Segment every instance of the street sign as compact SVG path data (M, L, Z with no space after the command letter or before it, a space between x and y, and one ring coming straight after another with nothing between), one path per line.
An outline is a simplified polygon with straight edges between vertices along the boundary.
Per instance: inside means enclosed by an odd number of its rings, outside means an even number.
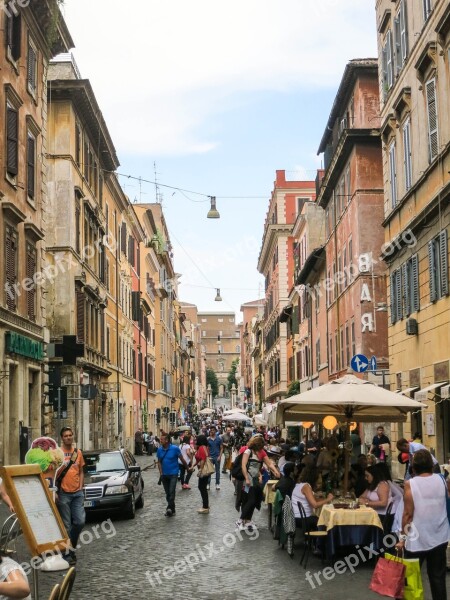
M365 372L368 368L369 366L369 362L366 356L361 354L356 354L358 355L353 356L351 360L351 368L355 371L359 373Z
M376 371L377 369L377 360L375 356L372 356L370 360L370 370L372 371Z

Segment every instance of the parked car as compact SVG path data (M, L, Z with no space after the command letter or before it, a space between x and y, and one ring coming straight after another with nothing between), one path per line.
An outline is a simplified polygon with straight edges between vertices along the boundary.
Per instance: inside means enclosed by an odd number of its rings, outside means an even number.
M83 452L85 463L84 471L85 479L84 494L85 498L84 505L87 515L91 515L100 512L112 512L119 511L127 518L133 519L137 508L142 508L144 504L143 494L144 486L140 467L131 453L124 449L119 450L95 450Z

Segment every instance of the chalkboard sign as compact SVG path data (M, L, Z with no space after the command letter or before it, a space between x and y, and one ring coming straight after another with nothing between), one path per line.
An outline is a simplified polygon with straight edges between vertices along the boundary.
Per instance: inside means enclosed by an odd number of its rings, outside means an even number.
M58 510L54 502L46 480L43 476L40 467L36 465L21 465L15 466L0 467L0 473L12 502L27 544L34 557L44 552L66 548L69 542L68 536Z

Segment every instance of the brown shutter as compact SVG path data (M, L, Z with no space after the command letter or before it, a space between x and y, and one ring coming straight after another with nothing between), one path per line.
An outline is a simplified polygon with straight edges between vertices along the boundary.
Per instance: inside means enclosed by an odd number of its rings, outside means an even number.
M8 309L14 311L16 310L16 300L17 302L16 291L14 286L17 282L17 233L11 226L6 226L5 246L6 280L6 304Z
M7 173L13 176L16 176L18 172L18 114L17 110L8 105L7 110Z
M122 223L121 232L121 250L122 254L126 255L127 249L127 230L126 223L124 222Z
M37 86L36 85L37 78L36 74L37 62L37 56L35 50L30 44L28 47L28 54L27 75L29 88L33 91L35 91Z
M31 288L30 284L27 286L28 288L26 292L27 312L28 318L33 321L37 320L36 319L36 287L34 283ZM26 276L26 277L33 280L36 270L36 250L31 244L27 244Z
M77 343L85 343L85 297L81 290L77 289L76 292L76 301L77 321L76 325L77 335Z
M19 14L13 17L12 30L12 45L11 49L12 57L16 62L20 58L21 52L21 15Z
M29 135L27 139L27 190L29 198L34 199L35 195L35 181L36 175L35 170L36 148L36 142L35 138Z

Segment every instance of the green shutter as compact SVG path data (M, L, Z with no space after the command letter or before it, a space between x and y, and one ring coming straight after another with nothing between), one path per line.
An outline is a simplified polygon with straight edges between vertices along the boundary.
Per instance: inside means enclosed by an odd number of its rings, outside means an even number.
M448 241L447 230L445 229L440 232L439 236L440 270L441 291L441 295L444 296L449 294L448 273Z
M431 303L437 301L436 270L436 259L434 251L434 245L433 240L428 243L429 274L430 298Z
M419 276L419 263L418 256L416 253L411 259L412 296L411 307L411 311L415 312L420 310L420 299Z

